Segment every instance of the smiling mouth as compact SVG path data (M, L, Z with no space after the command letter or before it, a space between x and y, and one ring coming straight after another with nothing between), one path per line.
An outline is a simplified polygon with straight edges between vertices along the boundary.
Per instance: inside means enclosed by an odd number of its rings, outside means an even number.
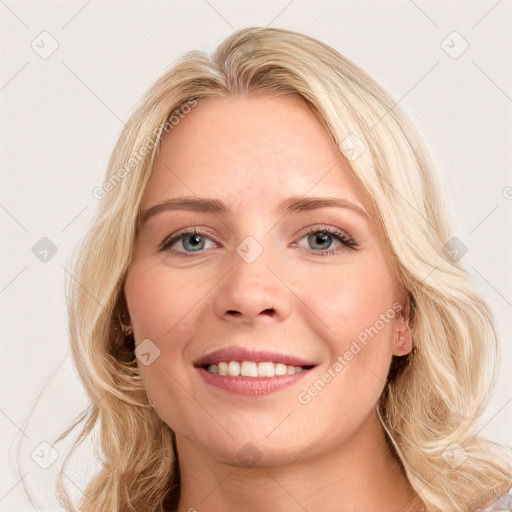
M261 347L257 350L248 347L232 345L206 354L194 362L194 366L205 383L221 390L236 394L254 397L268 395L293 385L306 376L318 363L301 356L279 352L269 348L265 349Z
M223 376L231 376L235 377L239 376L252 378L257 377L270 377L292 375L313 368L315 365L296 366L280 363L276 363L269 361L260 362L250 361L220 361L217 363L199 366L212 374L217 374Z

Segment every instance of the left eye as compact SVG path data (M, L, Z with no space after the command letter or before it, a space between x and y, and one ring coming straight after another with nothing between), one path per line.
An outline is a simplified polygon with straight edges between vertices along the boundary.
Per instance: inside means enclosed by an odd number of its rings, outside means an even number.
M188 229L183 231L179 231L166 237L159 246L159 250L174 253L188 254L201 252L203 249L216 248L216 244L204 231L193 229ZM344 232L331 228L314 228L303 234L299 240L307 239L307 242L314 253L321 255L328 254L333 254L339 252L339 248L331 250L333 239L337 241L343 246L347 248L356 248L357 244ZM177 250L174 246L179 242L184 250ZM212 247L207 247L207 239L212 243ZM296 243L291 246L305 248Z
M336 229L330 228L315 228L306 232L301 239L306 238L309 246L320 250L318 251L313 251L321 255L326 254L332 254L338 252L339 249L330 250L334 239L339 242L343 246L350 248L356 248L357 246L355 242L345 233Z

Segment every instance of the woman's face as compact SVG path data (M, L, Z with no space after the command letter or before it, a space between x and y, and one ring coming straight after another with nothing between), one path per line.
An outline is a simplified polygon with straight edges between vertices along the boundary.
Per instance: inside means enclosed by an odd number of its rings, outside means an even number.
M349 440L370 417L382 392L393 354L402 355L411 350L407 342L397 348L399 322L396 305L405 303L405 295L385 257L384 248L363 193L351 176L349 165L305 103L297 98L258 95L201 101L164 138L142 201L142 211L169 200L186 197L188 202L153 210L140 228L126 282L125 294L136 340L138 363L145 386L158 414L181 439L217 460L238 464L275 464L324 452ZM339 205L322 203L326 198L339 200ZM184 235L169 240L179 229ZM213 352L227 350L207 359Z

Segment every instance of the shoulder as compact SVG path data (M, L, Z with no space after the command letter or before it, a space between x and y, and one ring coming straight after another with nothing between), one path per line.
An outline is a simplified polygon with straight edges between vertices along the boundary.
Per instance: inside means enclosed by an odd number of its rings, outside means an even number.
M496 495L491 501L487 502L483 507L479 508L476 512L512 512L512 487L508 492Z

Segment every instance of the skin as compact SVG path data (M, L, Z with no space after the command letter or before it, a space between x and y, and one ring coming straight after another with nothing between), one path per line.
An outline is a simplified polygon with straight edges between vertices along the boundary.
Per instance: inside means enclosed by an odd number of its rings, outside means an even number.
M181 495L178 510L239 511L294 511L311 510L392 511L423 510L411 502L416 496L388 448L375 408L383 388L393 355L404 356L413 348L406 316L391 318L361 349L308 404L299 403L298 396L318 380L351 345L358 335L398 302L406 309L406 294L393 273L366 197L351 175L350 166L306 104L296 97L272 97L261 95L203 100L164 137L141 203L142 211L167 199L182 196L217 198L227 203L233 212L162 211L148 219L139 232L124 289L137 346L148 337L161 352L150 365L139 364L141 376L157 413L176 434L181 474ZM275 350L303 357L318 364L296 384L266 396L239 396L206 384L192 364L201 355L231 345ZM315 210L276 214L278 202L293 195L343 198L367 210L362 215L348 208L324 207ZM207 232L196 250L187 235L173 244L174 253L158 251L159 244L170 234L193 225ZM334 236L325 242L303 233L308 228L338 228L357 242L357 249L348 248ZM253 237L264 250L256 260L248 264L235 250L247 236ZM257 461L252 465L238 456L244 445ZM321 250L339 251L335 254L318 255Z

